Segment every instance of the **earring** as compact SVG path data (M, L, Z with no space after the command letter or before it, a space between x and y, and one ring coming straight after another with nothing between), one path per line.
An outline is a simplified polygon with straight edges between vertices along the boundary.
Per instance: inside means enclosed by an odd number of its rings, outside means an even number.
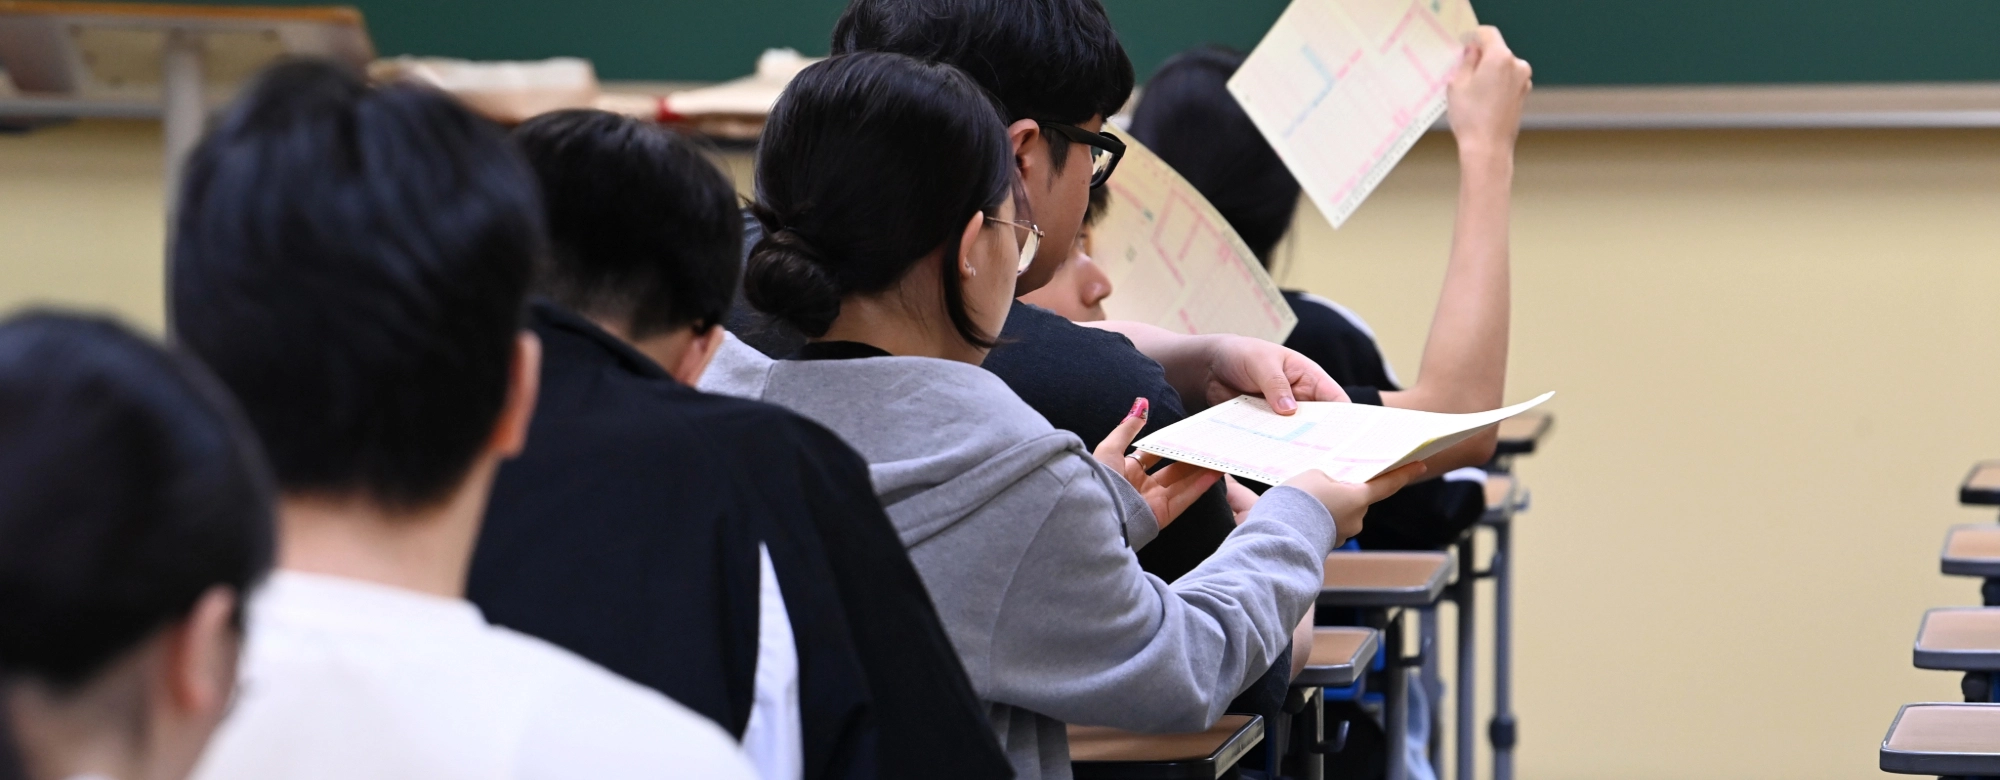
M976 277L977 273L975 268L969 264L964 267L964 271L967 276L972 277Z

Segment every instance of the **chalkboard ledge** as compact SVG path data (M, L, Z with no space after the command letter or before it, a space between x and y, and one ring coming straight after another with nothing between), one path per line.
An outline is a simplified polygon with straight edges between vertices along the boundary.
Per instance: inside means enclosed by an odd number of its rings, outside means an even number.
M1717 86L1541 87L1531 94L1523 119L1525 130L1890 128L2000 128L2000 82L1966 82L1960 83L1728 85ZM1434 130L1448 129L1443 119Z

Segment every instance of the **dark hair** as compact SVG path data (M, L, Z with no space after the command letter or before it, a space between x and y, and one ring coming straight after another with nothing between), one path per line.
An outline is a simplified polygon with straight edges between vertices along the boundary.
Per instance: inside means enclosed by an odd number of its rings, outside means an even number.
M0 679L27 675L62 689L79 685L162 627L186 616L204 591L221 584L244 595L270 567L273 555L273 489L257 445L220 386L191 358L169 353L109 320L32 312L0 323L0 616Z
M540 180L552 248L536 275L535 290L578 312L623 322L636 339L688 326L705 329L721 321L732 303L741 267L742 214L733 184L708 157L705 146L658 124L597 110L565 110L534 117L514 130L511 136Z
M1200 48L1172 57L1153 74L1134 114L1131 133L1191 183L1221 214L1268 267L1272 250L1290 228L1299 202L1299 184L1225 85L1245 59L1242 54L1219 48Z
M235 392L270 456L281 487L288 492L358 495L391 508L415 508L446 499L491 435L503 405L533 261L543 250L542 212L533 176L497 129L438 92L405 84L372 89L353 73L331 64L303 60L269 68L192 154L186 169L173 245L172 306L177 335Z
M1134 68L1114 30L1100 0L852 0L834 27L831 49L834 54L867 51L892 52L959 67L1000 101L1008 122L1025 118L1075 125L1097 116L1110 117L1121 109L1134 90ZM1053 167L1061 171L1071 142L1060 134L1046 133Z
M1087 227L1093 227L1103 218L1108 211L1110 199L1110 187L1095 187L1090 190L1083 223Z

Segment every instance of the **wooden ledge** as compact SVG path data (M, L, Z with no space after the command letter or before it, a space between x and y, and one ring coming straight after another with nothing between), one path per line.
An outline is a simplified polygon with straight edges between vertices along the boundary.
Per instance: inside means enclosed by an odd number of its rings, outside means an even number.
M2000 461L1985 461L1975 465L1965 478L1960 489L1959 499L1963 504L1989 506L2000 505Z
M1913 645L1914 664L1917 668L1958 671L1981 671L2000 670L2000 608L1976 608L1942 608L1928 610L1920 624L1917 640Z
M2000 775L2000 704L1968 704L1924 703L1905 705L1900 709L1881 745L1879 767L1884 772L1924 775Z
M1263 739L1264 730L1261 716L1234 714L1223 716L1213 727L1201 732L1182 734L1144 734L1105 727L1069 725L1068 736L1073 772L1076 780L1213 780L1223 776Z
M1532 454L1553 426L1553 415L1547 412L1529 411L1500 422L1497 426L1498 443L1496 450L1496 455L1517 455Z
M1318 604L1325 606L1358 607L1420 607L1435 603L1443 591L1451 569L1451 556L1441 552L1364 552L1336 552L1328 557Z
M1352 685L1366 672L1379 647L1380 635L1375 629L1340 627L1315 627L1312 652L1305 668L1295 680L1294 684L1320 687Z
M1948 532L1941 554L1941 572L1948 575L2000 577L2000 524L1956 524Z

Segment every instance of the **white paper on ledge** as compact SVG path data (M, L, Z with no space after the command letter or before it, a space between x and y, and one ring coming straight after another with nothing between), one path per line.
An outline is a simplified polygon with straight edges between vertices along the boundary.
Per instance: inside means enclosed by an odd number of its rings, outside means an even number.
M1118 134L1127 144L1127 153L1106 185L1111 190L1106 213L1091 231L1093 258L1111 280L1113 293L1103 302L1108 318L1148 323L1178 333L1197 335L1225 333L1248 336L1282 344L1298 321L1274 282L1241 238L1204 197L1172 168L1128 134Z
M1294 0L1227 85L1333 228L1342 225L1418 139L1444 114L1447 86L1463 53L1463 41L1479 24L1467 0Z
M1275 486L1309 469L1319 469L1337 481L1361 484L1386 471L1433 456L1489 427L1543 403L1555 394L1550 392L1523 403L1501 409L1471 414L1445 414L1341 402L1306 402L1291 416L1279 416L1262 399L1245 396L1220 404L1152 434L1134 445L1139 450Z

